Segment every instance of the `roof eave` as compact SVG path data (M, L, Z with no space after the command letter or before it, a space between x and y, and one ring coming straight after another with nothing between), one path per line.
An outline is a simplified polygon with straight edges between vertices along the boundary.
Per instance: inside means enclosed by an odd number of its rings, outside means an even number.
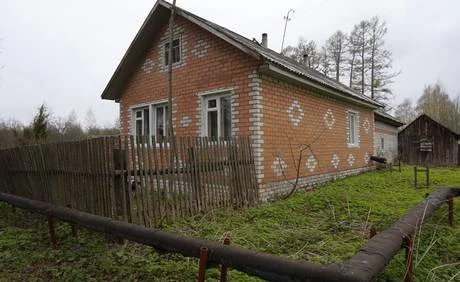
M374 114L375 118L376 121L380 121L394 126L399 127L403 126L406 123L403 123L395 119L392 119L388 117L381 115L377 110Z
M376 102L370 102L363 99L359 99L352 97L349 95L337 90L321 84L317 82L297 75L293 73L283 69L271 63L266 63L259 66L259 71L264 74L270 75L281 79L295 82L318 90L329 95L344 101L348 102L369 108L376 109L382 107L382 105Z

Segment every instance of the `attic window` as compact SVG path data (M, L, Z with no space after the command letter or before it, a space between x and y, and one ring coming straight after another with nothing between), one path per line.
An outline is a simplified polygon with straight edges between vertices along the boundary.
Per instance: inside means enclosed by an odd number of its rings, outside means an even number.
M180 42L180 38L177 38L173 40L172 45L172 60L173 64L178 63L181 61L181 53ZM169 65L169 50L170 52L169 42L166 42L164 46L164 61L166 66Z

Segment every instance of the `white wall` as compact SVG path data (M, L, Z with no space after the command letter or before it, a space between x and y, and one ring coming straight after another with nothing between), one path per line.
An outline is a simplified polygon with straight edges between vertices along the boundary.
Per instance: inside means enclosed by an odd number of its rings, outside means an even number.
M379 121L375 121L374 147L374 154L377 156L385 157L388 162L393 162L397 156L398 142L397 135L398 131L396 127L385 124ZM387 131L391 131L386 133L379 132L378 129L381 129ZM383 149L382 146L382 137L383 139ZM391 132L393 134L388 134Z

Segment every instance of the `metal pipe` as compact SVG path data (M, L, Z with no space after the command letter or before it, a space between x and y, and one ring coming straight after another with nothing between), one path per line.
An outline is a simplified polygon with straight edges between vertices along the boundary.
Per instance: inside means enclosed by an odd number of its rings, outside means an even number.
M224 245L209 241L182 237L178 235L155 229L150 229L137 225L74 210L68 208L0 192L0 200L4 201L16 206L44 214L49 209L53 212L53 216L62 220L76 223L82 226L101 232L109 233L132 241L148 245L161 250L199 258L202 246L208 248L208 263L222 264L254 276L273 281L372 281L382 272L387 264L400 250L404 236L412 234L450 197L460 196L460 187L451 187L436 190L389 228L379 233L367 242L351 259L340 264L321 265L302 261L298 261L279 256L249 250L241 247Z

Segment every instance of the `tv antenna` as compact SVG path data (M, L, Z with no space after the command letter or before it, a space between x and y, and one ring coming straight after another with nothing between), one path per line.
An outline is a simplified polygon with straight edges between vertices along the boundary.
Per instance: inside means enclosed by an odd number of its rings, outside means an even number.
M291 12L294 13L295 13L295 10L294 9L290 9L287 13L285 17L284 15L285 24L284 29L282 42L281 49L281 54L283 50L285 37L288 20L289 21L292 19L289 16Z

